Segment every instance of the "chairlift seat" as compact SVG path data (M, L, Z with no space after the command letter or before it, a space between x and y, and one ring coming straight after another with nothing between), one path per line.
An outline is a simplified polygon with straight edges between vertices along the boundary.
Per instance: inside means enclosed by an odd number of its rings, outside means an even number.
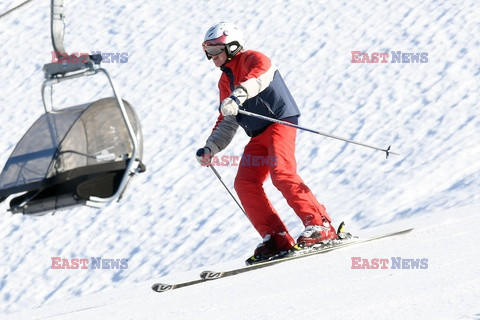
M10 201L10 211L17 213L36 214L77 205L102 206L103 200L116 194L128 167L129 161L138 161L138 168L145 168L141 165L142 149L142 135L140 123L134 110L128 102L122 100L130 123L135 133L139 148L136 158L132 158L134 146L116 98L111 97L55 112L46 112L33 124L16 146L0 175L0 199L4 200L11 195L24 192Z

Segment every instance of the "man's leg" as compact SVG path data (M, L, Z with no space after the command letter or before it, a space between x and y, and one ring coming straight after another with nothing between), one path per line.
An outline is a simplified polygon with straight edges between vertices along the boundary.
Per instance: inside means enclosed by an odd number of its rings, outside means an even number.
M275 157L277 165L269 167L273 184L279 189L288 203L300 218L305 226L312 225L322 225L325 218L329 223L331 220L324 206L319 203L311 191L305 184L296 171L295 147L296 129L280 124L273 124L268 128L270 140L268 149L270 157Z
M263 239L268 233L272 235L288 231L286 227L275 210L267 197L263 188L263 184L269 174L270 169L268 165L253 165L252 161L253 157L268 157L268 150L264 142L262 143L263 134L258 137L252 138L245 148L243 158L241 162L235 179L234 186L242 204L252 224L260 234Z

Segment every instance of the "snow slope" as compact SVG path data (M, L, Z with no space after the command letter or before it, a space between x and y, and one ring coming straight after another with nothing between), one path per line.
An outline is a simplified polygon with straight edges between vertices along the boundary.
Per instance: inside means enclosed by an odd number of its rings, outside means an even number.
M472 257L477 256L480 233L471 231L480 229L479 204L464 207L435 212L363 230L360 234L365 236L412 226L417 226L411 234L346 248L325 254L292 261L232 277L164 293L155 293L148 288L156 280L166 282L198 278L200 269L138 284L121 287L115 290L108 289L99 293L63 302L53 302L41 308L13 315L4 319L266 319L303 319L307 318L350 319L480 319L478 304L480 297L480 270ZM387 269L352 269L352 257L364 259L388 259ZM393 268L392 258L413 259L424 259L424 269ZM233 262L211 268L217 270L233 266Z
M105 64L123 97L135 107L143 125L146 172L134 180L121 203L115 203L104 209L77 208L38 218L9 214L5 203L0 204L0 250L4 257L0 263L0 312L9 313L44 305L49 302L85 296L118 287L131 287L143 293L144 283L217 264L239 265L261 240L209 169L198 166L193 156L196 149L202 146L216 118L218 70L204 57L200 45L207 27L221 20L234 20L246 33L247 47L265 52L278 66L302 111L301 125L384 147L390 145L401 154L386 160L382 153L303 132L298 133L297 156L301 176L327 208L336 224L344 219L353 231L375 226L382 228L389 222L400 223L428 212L434 223L437 212L479 202L480 157L480 124L478 106L480 100L479 23L480 5L475 1L372 1L368 2L268 1L179 1L105 2L72 0L67 2L66 46L70 52L128 52L129 60L124 64ZM4 164L20 137L42 113L40 90L43 64L50 61L49 1L34 1L0 19L0 40L3 56L0 62L0 72L4 80L0 97L0 163ZM369 52L427 52L429 61L423 64L351 64L351 50ZM129 259L127 270L51 270L51 257ZM104 86L82 82L59 90L55 98L58 105L71 105L73 101L93 99L106 90ZM268 183L266 190L294 236L303 230L299 221L277 191ZM427 279L444 278L451 282L453 265L441 270L433 261L430 268L424 271ZM248 138L240 130L234 141L223 154L240 155ZM466 303L466 308L450 308L454 318L478 316L478 309ZM379 310L387 313L397 294L408 302L410 292L400 288ZM233 167L218 167L223 178L231 187L236 171ZM251 284L240 292L245 299L255 299L255 286ZM471 218L465 219L474 234L478 229L475 211L470 210ZM128 308L128 300L119 296L111 309ZM0 14L22 1L2 0ZM443 258L469 253L449 246ZM425 246L432 246L432 260L441 249L427 237ZM182 312L193 314L209 306L192 305ZM156 297L147 296L145 310L154 310ZM467 264L459 276L467 278L475 274ZM412 243L405 256L421 256ZM437 229L448 243L450 227ZM461 297L473 288L464 286L455 288ZM267 269L261 274L284 279L282 275ZM338 290L358 298L358 293L348 291L349 286ZM369 307L349 301L359 311ZM297 305L290 305L288 313L298 312ZM173 305L174 292L164 303ZM239 278L224 283L229 286L245 278ZM359 288L368 288L369 276ZM437 236L437 231L424 231L426 235ZM299 287L290 298L302 295ZM383 246L374 254L382 255Z

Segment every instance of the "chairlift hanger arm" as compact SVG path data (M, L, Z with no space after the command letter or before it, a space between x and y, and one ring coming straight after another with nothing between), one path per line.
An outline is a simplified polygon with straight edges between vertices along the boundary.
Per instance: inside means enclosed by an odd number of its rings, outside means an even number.
M70 72L76 72L88 69L93 69L93 64L99 65L102 59L101 55L89 55L86 59L74 56L75 55L70 56L67 51L64 44L64 38L66 25L65 20L65 10L66 12L65 0L51 0L51 37L53 49L53 54L56 55L57 60L61 62L65 59L69 62L67 63L52 63L44 65L44 70L46 78L49 79L56 77L61 77Z
M51 0L51 36L53 48L56 53L57 53L57 57L61 57L62 55L67 54L64 44L65 22L65 11L64 0Z

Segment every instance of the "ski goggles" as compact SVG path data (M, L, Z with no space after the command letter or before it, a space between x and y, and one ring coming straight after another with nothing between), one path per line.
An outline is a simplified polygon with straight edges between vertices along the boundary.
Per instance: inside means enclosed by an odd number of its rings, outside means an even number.
M205 44L205 42L202 46L206 54L212 56L216 56L218 55L225 50L225 45L221 44L222 45L213 45Z

